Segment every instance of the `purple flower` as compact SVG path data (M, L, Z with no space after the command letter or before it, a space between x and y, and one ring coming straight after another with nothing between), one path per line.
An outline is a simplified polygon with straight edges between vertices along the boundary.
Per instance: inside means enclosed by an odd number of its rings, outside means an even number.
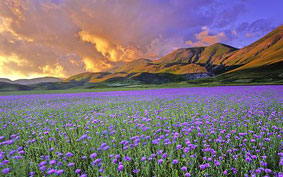
M90 159L91 158L93 159L97 157L97 153L93 153L90 155Z
M77 174L81 172L81 169L76 169L75 172Z
M68 151L65 155L68 157L72 157L73 155L73 153L69 152Z
M216 167L220 166L221 164L219 161L215 160L214 163Z
M76 164L72 162L67 165L70 167L72 167Z
M48 163L51 165L55 165L56 164L56 160L52 160Z
M185 177L190 177L192 175L189 173L185 173Z
M40 169L41 171L45 171L46 170L46 166L41 166Z
M124 166L123 165L119 165L118 168L118 170L119 172L123 170L124 168Z
M172 162L172 164L177 164L178 162L178 160L174 159Z
M252 160L250 157L246 157L246 161L249 162L253 161Z
M187 167L185 166L184 166L180 169L183 171L187 171Z
M63 174L64 170L60 169L61 170L57 170L56 173L58 175L59 175Z
M159 164L163 163L164 160L163 159L159 159L158 162Z
M45 161L43 161L39 163L40 168L42 166L44 166L48 163Z
M85 134L81 136L80 139L82 140L87 138L87 135Z
M134 168L133 173L135 173L135 174L139 172L139 169L135 169Z
M10 172L10 168L6 168L1 171L3 172L1 173L6 174Z
M50 171L49 169L47 173L50 174L56 173L56 170L54 169L50 169Z
M200 167L201 170L204 170L206 167L206 165L201 164Z
M187 147L184 148L184 153L188 153L189 152L189 148Z
M146 161L146 157L142 157L141 160L142 162Z
M99 171L101 173L103 173L104 169L102 168L100 168Z
M226 170L222 172L224 173L222 174L227 175L228 173L228 171Z

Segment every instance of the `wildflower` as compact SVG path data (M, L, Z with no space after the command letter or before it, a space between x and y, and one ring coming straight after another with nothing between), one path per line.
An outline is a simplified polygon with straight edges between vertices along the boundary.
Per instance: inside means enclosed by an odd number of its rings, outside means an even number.
M60 169L61 170L57 170L56 173L58 175L59 175L63 174L64 170Z
M73 153L69 152L68 151L65 155L68 157L72 157L73 155Z
M76 169L75 172L77 174L81 172L81 169Z
M42 166L44 166L48 163L45 161L43 161L39 163L40 168Z
M10 168L6 168L1 171L3 172L1 173L6 174L10 172Z
M50 171L49 169L47 173L50 174L56 173L56 170L54 169L50 169Z
M185 177L190 177L192 175L189 173L185 173Z
M178 150L182 148L182 145L178 145L180 144L176 145L176 149Z
M141 160L142 162L146 161L146 157L142 157Z
M135 173L135 174L139 172L139 169L135 169L134 168L133 173Z
M72 167L76 164L72 162L67 165L70 167Z
M101 173L103 173L104 169L102 168L100 168L99 171Z
M177 161L176 159L172 161L172 164L177 164L178 163L178 159Z
M183 171L187 171L187 167L185 166L184 166L180 169Z
M51 165L55 165L56 164L56 160L52 160L48 163Z
M164 160L163 159L159 159L158 162L159 164L163 163Z
M45 171L46 170L46 166L41 166L40 169L41 171Z
M90 158L94 159L97 155L97 153L92 153L90 156Z
M122 171L124 168L124 166L123 165L119 165L118 168L118 172Z

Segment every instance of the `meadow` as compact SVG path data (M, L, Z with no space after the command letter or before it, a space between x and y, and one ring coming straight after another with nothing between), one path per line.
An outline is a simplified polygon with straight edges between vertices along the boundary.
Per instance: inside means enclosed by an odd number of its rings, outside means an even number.
M84 176L142 176L146 177L157 176L163 177L172 176L279 176L283 176L283 86L225 86L221 87L202 87L123 91L96 92L57 94L0 96L0 176Z

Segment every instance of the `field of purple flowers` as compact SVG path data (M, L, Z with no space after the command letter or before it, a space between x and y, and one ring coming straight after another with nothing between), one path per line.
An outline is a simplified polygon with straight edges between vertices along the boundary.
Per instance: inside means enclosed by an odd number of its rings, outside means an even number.
M159 176L163 177L168 176L283 176L283 86L236 86L234 87L191 88L166 89L135 91L127 91L66 94L11 96L0 97L0 176L82 176Z

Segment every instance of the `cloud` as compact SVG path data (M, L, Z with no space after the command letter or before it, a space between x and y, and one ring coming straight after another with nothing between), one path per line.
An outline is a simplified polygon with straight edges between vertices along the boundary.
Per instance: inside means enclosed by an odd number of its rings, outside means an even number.
M226 36L225 36L224 32L220 32L214 35L213 34L209 34L209 30L205 25L203 28L202 26L202 31L199 33L195 34L195 37L197 41L194 42L191 40L186 41L186 45L187 44L191 46L205 46L209 45L226 40Z
M272 31L275 27L276 26L273 26L269 20L265 19L258 19L252 22L244 22L238 25L238 27L236 29L239 33L248 34L247 36L250 37L252 33L253 35L251 36L257 36L268 33L268 32Z
M226 34L223 30L208 30L215 26L223 27L226 22L232 22L239 9L237 5L225 1L219 6L219 0L118 0L77 0L0 0L0 48L1 66L0 77L7 77L14 78L44 76L67 77L81 72L90 71L98 72L141 57L150 58L158 58L177 48L186 47L186 42L193 46L209 44L225 40ZM208 26L209 28L199 31L202 26ZM229 6L229 10L225 10L224 6ZM240 34L241 29L234 29Z

